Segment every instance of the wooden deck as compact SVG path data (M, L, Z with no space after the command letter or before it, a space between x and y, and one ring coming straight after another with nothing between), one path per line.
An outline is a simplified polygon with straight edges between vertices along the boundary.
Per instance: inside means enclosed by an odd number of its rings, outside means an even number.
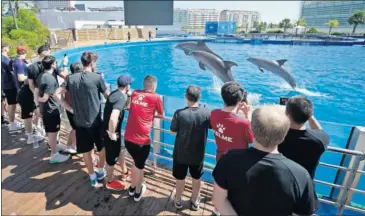
M175 181L169 170L158 169L152 174L153 167L147 166L145 171L146 175L145 180L148 188L141 201L137 203L129 197L127 191L123 191L117 192L108 190L104 187L100 188L94 188L90 186L89 178L85 167L80 156L75 156L66 163L55 165L51 165L48 160L50 154L45 145L40 145L39 149L33 149L32 145L27 145L25 133L15 134L9 134L7 128L3 127L1 132L2 160L1 166L2 172L2 215L211 215L213 208L211 201L212 185L204 183L202 187L202 205L199 211L191 211L189 200L191 193L191 179L188 178L183 198L184 210L178 211L174 208L173 203ZM64 138L68 131L63 128L61 134L62 142L65 143ZM115 174L120 174L120 167L116 166ZM128 159L128 164L130 167L130 159Z

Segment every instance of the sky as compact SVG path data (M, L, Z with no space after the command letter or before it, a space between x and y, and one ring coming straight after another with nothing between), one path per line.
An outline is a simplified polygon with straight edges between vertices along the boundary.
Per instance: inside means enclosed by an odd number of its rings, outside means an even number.
M252 10L257 11L261 13L261 20L266 22L279 23L282 19L287 18L293 20L297 20L299 16L300 8L300 1L174 1L174 8L209 8L221 10L225 9L248 10ZM123 7L123 1L75 1L79 4L85 4L90 7L100 7L115 6L119 6Z

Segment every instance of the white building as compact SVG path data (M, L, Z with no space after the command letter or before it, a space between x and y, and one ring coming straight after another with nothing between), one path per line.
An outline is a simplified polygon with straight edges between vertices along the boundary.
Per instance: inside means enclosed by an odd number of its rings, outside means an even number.
M188 9L188 26L191 27L200 28L204 28L207 21L218 21L219 16L219 12L214 9Z
M44 10L48 9L65 8L69 8L74 7L75 3L75 1L69 0L36 0L38 1L34 1L39 9Z
M188 10L186 9L175 8L174 11L173 18L173 22L174 26L176 23L176 25L187 26L188 24Z
M256 22L260 22L260 13L255 11L234 10L233 10L224 10L220 12L219 17L219 21L236 21L236 26L240 26L245 27L248 23L248 27L253 27L254 23Z

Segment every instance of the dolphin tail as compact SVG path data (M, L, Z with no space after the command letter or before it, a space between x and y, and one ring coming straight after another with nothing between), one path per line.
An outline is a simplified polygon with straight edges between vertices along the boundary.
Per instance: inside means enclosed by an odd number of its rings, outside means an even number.
M233 66L238 66L235 62L229 61L223 61L226 67L229 69Z
M199 66L202 70L206 70L205 65L201 62L199 62Z
M263 73L265 71L260 67L257 68Z

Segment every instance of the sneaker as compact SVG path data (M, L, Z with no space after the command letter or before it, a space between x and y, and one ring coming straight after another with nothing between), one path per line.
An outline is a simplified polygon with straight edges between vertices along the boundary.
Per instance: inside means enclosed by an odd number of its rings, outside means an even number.
M5 120L7 119L2 118L1 121L1 126L4 127L9 125L9 121Z
M146 190L146 185L144 184L142 184L141 191L140 193L135 192L134 195L134 200L135 202L139 202L141 200L142 196Z
M69 146L67 147L66 148L64 151L66 153L73 155L77 154L77 150Z
M95 171L97 178L98 181L103 180L106 176L106 172L104 171L101 173Z
M22 131L24 128L25 127L21 124L17 122L12 122L14 123L10 123L9 126L9 133L14 133Z
M183 207L182 201L177 201L175 196L173 203L174 201L174 205L176 209L182 209Z
M127 181L131 174L130 168L129 170L128 168L126 173L122 173L121 176L121 180L125 182L126 181Z
M129 185L128 192L130 196L134 196L136 188L137 187L132 188L134 187L130 186Z
M97 179L90 179L91 181L91 186L94 187L98 186L99 183L98 183Z
M33 141L36 142L40 142L44 140L45 138L45 137L38 134L33 134Z
M120 191L125 189L127 187L120 182L121 181L113 180L111 183L107 182L106 184L106 188L112 190Z
M194 202L191 200L190 199L191 203L191 209L195 211L198 211L200 208L200 201L201 203L200 198L199 196L198 199Z
M53 164L61 163L67 161L69 159L69 155L63 155L59 153L56 153L52 155L50 159L50 163Z
M47 135L46 134L45 131L41 126L37 126L36 128L38 133L43 136Z

